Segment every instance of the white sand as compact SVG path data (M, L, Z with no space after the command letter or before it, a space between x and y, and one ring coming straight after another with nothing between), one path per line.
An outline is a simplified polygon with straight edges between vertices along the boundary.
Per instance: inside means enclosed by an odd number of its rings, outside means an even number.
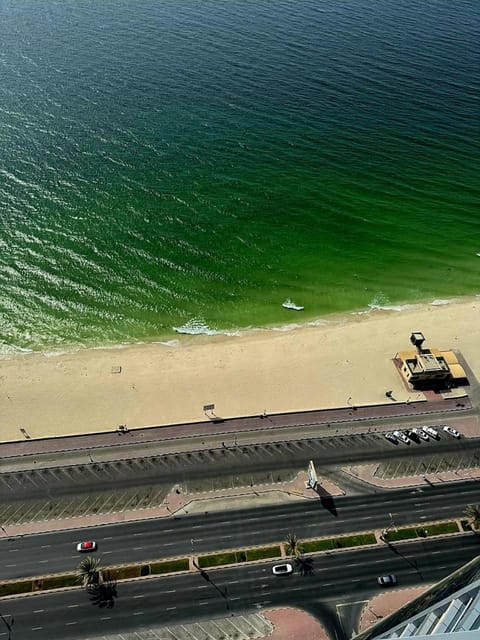
M480 299L473 299L443 306L426 305L404 311L378 311L362 315L353 315L318 326L307 326L287 332L269 330L243 334L239 337L186 338L178 347L155 344L109 349L84 350L55 356L38 354L4 356L0 361L0 437L2 441L23 439L21 427L33 438L109 430L123 424L133 427L205 420L203 405L214 402L216 414L224 418L259 414L265 411L272 413L385 402L385 390L391 389L396 400L416 399L417 395L408 393L392 363L396 351L410 348L409 336L412 331L422 331L426 337L426 346L459 349L478 378L480 374ZM112 367L121 366L121 373L112 373Z

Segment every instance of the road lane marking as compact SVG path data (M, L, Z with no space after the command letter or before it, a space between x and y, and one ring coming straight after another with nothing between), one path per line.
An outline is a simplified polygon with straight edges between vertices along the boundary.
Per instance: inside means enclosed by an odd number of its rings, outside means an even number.
M51 547L51 545L42 545L41 548L43 549Z
M50 561L47 559L45 560L41 560L37 562L41 563L46 563Z
M102 554L104 555L113 553L113 551L111 550L109 551L103 551Z
M175 593L176 591L176 589L172 590L171 590L164 592L167 593Z
M101 620L108 620L112 618L109 616L107 617L102 617Z
M33 613L39 613L44 612L44 609L39 609L41 610L34 610Z
M141 550L144 548L142 547L134 547L133 550Z
M103 540L109 540L113 539L113 536L108 536L110 537L104 537Z
M72 604L67 606L69 607L67 608L75 608L79 606L78 604Z
M4 565L9 568L18 566L15 564L12 564L8 565Z
M235 581L231 581L227 584L235 584L239 583L239 580L233 580Z
M10 549L9 552L14 552L18 551L18 549Z
M143 612L134 612L133 615L142 615L145 613Z
M135 598L142 598L144 597L143 593L142 595L138 595L132 596Z
M166 611L175 610L176 608L176 606L172 606L174 607L168 607L165 609Z
M43 629L43 627L39 626L41 627L34 627L30 630L34 631Z
M73 622L68 622L64 624L67 626L69 626L77 624L77 621L71 621Z
M198 605L200 606L207 605L210 603L207 601L203 601L205 602L199 602Z

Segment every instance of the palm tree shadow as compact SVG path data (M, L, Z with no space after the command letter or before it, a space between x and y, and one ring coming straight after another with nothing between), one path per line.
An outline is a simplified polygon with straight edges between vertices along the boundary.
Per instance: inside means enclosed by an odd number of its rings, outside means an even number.
M93 606L97 606L100 608L113 608L115 604L115 600L118 596L116 580L109 580L100 584L94 585L89 588L90 600Z
M295 557L295 564L298 569L300 574L305 577L314 575L314 558L310 556L306 556L302 554Z

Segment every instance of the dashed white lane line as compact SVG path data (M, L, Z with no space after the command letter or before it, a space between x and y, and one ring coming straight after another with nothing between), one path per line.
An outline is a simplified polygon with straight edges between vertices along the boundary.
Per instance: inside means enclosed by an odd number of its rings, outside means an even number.
M140 598L144 598L144 597L143 593L142 595L138 595L132 596L136 599Z
M16 552L19 550L17 549L10 549L9 552Z
M39 613L44 612L44 609L40 609L38 610L34 610L33 613Z
M77 621L71 621L73 622L69 622L65 623L66 626L70 626L78 624L77 623Z
M210 603L207 601L203 601L205 602L199 602L198 605L201 606L207 605Z
M143 612L134 612L133 615L142 615L145 613Z
M41 547L42 549L49 548L52 546L50 545L42 545Z
M110 537L104 537L103 540L109 540L113 539L113 536L108 536Z
M15 567L18 565L14 564L10 564L8 565L4 565L8 568Z
M30 630L34 631L43 629L44 628L40 626L38 627L34 627Z
M108 620L112 618L109 616L105 617L100 618L100 620Z
M71 604L70 606L69 604L67 608L76 608L80 605L76 604Z
M174 606L172 607L168 607L164 610L169 611L174 610L178 607Z

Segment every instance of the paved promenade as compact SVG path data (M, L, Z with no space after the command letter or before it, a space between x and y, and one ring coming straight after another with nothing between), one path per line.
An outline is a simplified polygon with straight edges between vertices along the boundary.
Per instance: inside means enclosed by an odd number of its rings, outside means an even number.
M402 403L391 403L379 405L358 406L274 415L264 415L234 418L226 420L213 419L202 422L187 423L175 425L133 429L126 431L115 430L108 432L94 434L38 439L26 439L15 442L0 442L0 458L4 458L48 452L73 451L103 447L138 444L184 438L213 435L231 435L261 430L266 431L297 426L318 425L323 426L340 425L351 422L359 423L377 419L426 415L436 413L465 412L473 407L468 397L442 399L434 396L422 402Z

